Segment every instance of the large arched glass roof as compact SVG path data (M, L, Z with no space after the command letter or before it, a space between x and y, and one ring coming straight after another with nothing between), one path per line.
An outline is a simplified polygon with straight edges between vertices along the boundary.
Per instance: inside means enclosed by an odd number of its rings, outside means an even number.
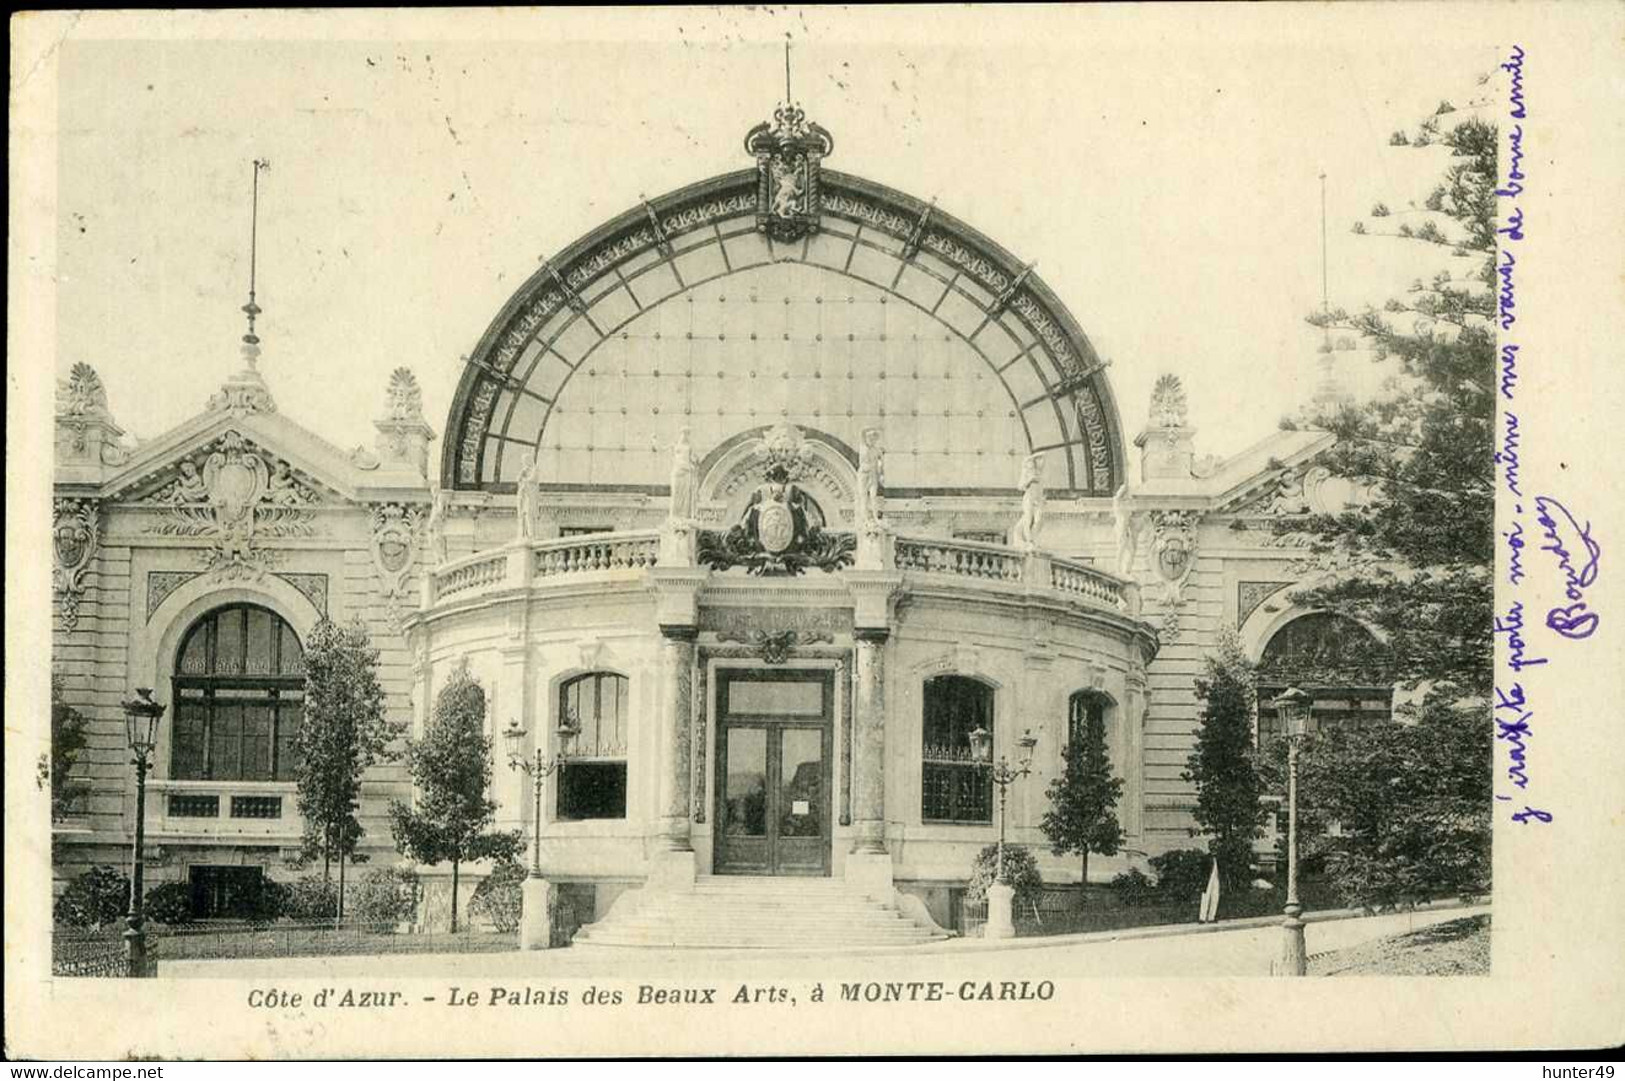
M469 359L448 420L441 481L447 488L511 490L525 454L536 454L542 483L661 491L672 445L684 425L699 456L740 431L785 420L858 444L863 428L880 427L887 452L887 491L956 492L1013 488L1024 455L1045 451L1047 488L1107 496L1122 482L1123 451L1118 418L1100 360L1076 325L1040 281L989 240L927 204L855 177L824 171L820 229L790 244L775 242L756 228L756 173L748 170L695 185L620 216L545 265L506 305Z

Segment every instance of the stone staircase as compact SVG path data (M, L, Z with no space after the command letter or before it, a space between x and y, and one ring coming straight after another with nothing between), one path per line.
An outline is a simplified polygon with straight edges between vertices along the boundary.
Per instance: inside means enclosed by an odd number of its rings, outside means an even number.
M625 892L601 921L580 928L573 942L590 946L745 949L834 949L916 945L947 938L947 932L909 918L894 908L867 898L838 878L710 876L698 878L691 892L646 888Z

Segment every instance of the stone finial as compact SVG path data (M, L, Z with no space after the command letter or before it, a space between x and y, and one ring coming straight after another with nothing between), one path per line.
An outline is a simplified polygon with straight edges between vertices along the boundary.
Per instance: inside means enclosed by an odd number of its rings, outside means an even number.
M1141 449L1141 467L1142 481L1174 479L1187 480L1194 476L1194 429L1188 426L1187 399L1179 376L1164 374L1158 378L1151 395L1147 427L1135 438L1135 445Z
M426 478L428 469L428 445L436 436L424 418L420 385L411 370L403 366L395 369L390 375L382 413L374 422L377 430L376 455L382 469L409 469Z
M97 372L85 362L74 364L67 379L58 382L56 406L56 450L58 463L62 465L99 466L121 464L128 456L120 441L124 433L112 417L105 388Z

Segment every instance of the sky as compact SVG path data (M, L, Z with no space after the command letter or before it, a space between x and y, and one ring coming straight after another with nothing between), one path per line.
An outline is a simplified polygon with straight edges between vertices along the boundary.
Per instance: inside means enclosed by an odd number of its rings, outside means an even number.
M1151 384L1166 371L1185 380L1199 453L1231 454L1263 438L1313 390L1318 333L1303 322L1321 300L1321 184L1325 172L1331 303L1353 308L1383 300L1419 274L1415 244L1349 233L1375 202L1420 203L1447 162L1442 149L1389 148L1389 132L1414 128L1443 98L1465 107L1499 56L1437 35L1340 34L1334 9L1295 7L1292 21L1248 9L1119 9L938 10L931 12L760 9L505 14L482 23L295 20L278 38L254 38L224 16L174 22L161 38L66 41L60 50L56 267L57 373L85 360L101 372L115 417L134 437L151 438L192 416L237 364L247 286L252 159L272 162L261 182L258 266L262 370L283 412L343 447L370 442L389 371L404 364L419 375L430 424L441 431L463 361L504 302L545 257L645 197L749 165L741 138L783 98L783 40L792 38L793 95L836 139L828 165L929 199L1031 262L1107 358L1127 440L1143 427ZM1351 357L1350 385L1369 387L1368 364Z

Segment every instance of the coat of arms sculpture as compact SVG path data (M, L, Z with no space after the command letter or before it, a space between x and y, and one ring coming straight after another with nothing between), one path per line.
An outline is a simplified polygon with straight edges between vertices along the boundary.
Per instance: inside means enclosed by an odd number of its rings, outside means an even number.
M810 565L831 572L852 564L857 541L853 534L825 532L823 513L814 500L796 484L809 460L801 433L794 425L782 424L763 434L766 456L762 482L754 489L736 525L725 532L701 530L697 537L697 562L718 571L743 565L751 575L779 574L800 575Z
M820 162L833 151L833 139L823 127L806 120L804 111L792 102L775 109L773 122L757 124L746 136L745 148L758 162L757 229L779 242L793 241L818 230L820 219Z

